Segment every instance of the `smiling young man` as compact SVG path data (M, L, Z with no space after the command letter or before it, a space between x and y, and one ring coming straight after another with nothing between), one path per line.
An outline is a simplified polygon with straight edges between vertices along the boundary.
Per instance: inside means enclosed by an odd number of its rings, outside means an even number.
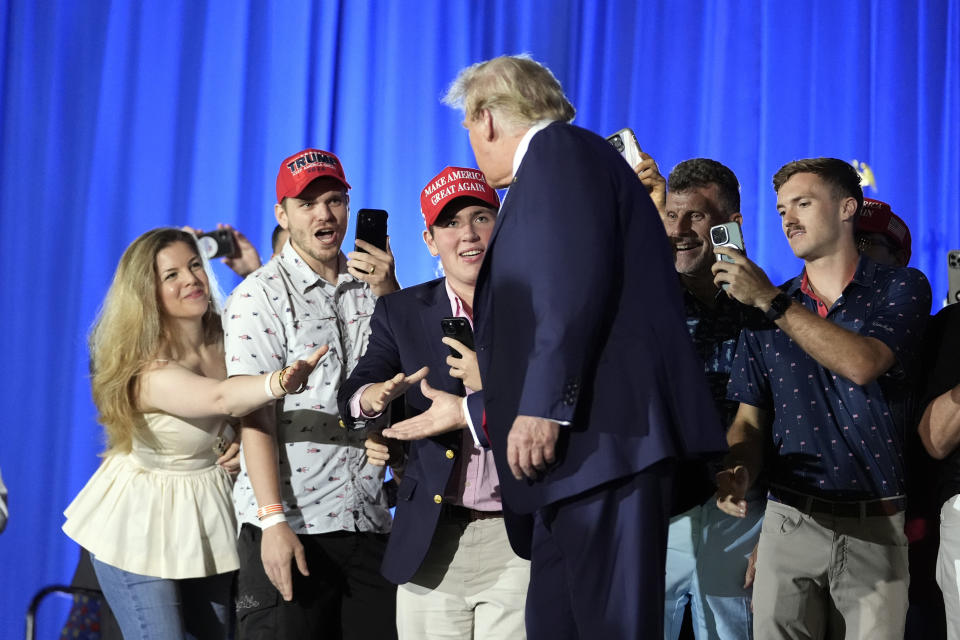
M400 585L397 598L397 624L400 639L463 638L515 639L524 637L524 611L530 564L512 551L504 524L499 481L492 452L476 447L468 431L456 431L411 443L406 461L396 447L388 448L381 439L367 441L369 459L393 466L402 476L394 524L382 567L383 575ZM412 417L429 408L430 402L416 383L425 376L431 386L460 397L481 389L476 353L443 337L440 320L453 315L472 323L475 285L499 209L499 198L479 170L448 166L430 181L421 193L421 210L427 227L422 236L431 254L439 257L446 277L409 288L380 300L373 315L368 349L340 391L341 414L361 419L375 419L390 401L403 395L405 416ZM447 345L454 346L464 357L453 358Z
M368 463L363 448L364 432L342 429L336 402L337 390L363 353L376 298L399 288L393 273L393 254L358 240L357 244L368 252L341 253L349 217L349 185L334 153L308 148L283 161L277 176L275 218L291 235L278 254L247 278L230 296L224 316L228 375L249 375L283 366L325 343L331 348L301 394L245 417L242 424L242 470L233 493L241 527L239 538L241 565L238 581L237 610L240 638L298 638L302 637L389 638L394 636L395 587L380 576L379 568L391 522L382 482L383 470Z
M902 638L907 602L907 546L904 531L904 476L903 449L910 385L931 300L929 284L918 270L882 266L858 254L854 239L854 221L863 200L857 172L841 159L821 158L790 162L776 173L773 180L784 233L794 254L804 261L804 272L778 289L757 266L736 250L717 248L736 262L714 264L717 284L729 283L728 294L764 312L771 323L768 328L741 332L727 396L741 404L727 437L731 447L728 471L718 476L718 506L732 515L743 517L748 509L744 496L768 453L769 493L758 549L754 597L754 635L765 638Z

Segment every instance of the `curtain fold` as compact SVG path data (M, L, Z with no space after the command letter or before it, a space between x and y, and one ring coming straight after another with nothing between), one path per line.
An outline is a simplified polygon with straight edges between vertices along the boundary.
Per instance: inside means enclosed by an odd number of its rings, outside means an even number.
M913 265L929 276L937 303L946 296L946 252L960 247L956 191L960 174L960 1L802 0L795 2L711 0L606 0L468 1L344 0L236 0L73 2L66 0L5 0L0 5L0 258L4 280L0 298L8 367L1 393L6 414L0 464L10 491L10 525L0 539L0 618L9 627L21 619L30 595L45 584L68 581L78 552L60 531L61 512L96 467L102 439L88 391L86 336L122 251L133 238L153 226L186 224L207 229L226 221L246 233L268 258L276 171L281 158L309 145L337 152L352 185L351 208L386 208L401 283L414 284L436 276L436 263L422 246L418 194L423 184L446 164L475 165L459 114L438 102L460 67L503 53L528 52L554 70L579 112L575 123L604 135L629 125L665 174L678 162L694 156L712 157L730 166L741 180L746 248L777 283L800 270L781 234L770 177L784 162L801 157L829 155L866 164L876 181L865 193L891 203L913 232ZM218 264L220 280L229 290L238 280Z

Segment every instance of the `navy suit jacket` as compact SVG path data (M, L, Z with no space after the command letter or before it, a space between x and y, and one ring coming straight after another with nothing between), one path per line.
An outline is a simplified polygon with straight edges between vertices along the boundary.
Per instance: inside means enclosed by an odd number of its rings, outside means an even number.
M622 157L603 138L573 125L553 123L535 135L502 204L478 279L474 302L475 339L484 391L469 398L471 418L480 432L485 411L486 431L495 455L504 503L518 513L526 513L644 469L661 460L719 453L727 448L703 373L688 334L672 254L660 217L642 184ZM517 414L561 421L557 464L536 481L514 480L506 460L507 435Z
M451 315L451 307L443 279L438 279L384 296L378 300L371 321L371 330L366 351L338 393L340 416L350 416L349 400L362 385L385 381L401 371L409 375L425 365L431 368L426 380L435 388L460 396L466 395L462 381L450 376L446 358L450 350L442 343L441 318ZM460 458L462 432L458 431L410 443L408 460L398 490L398 501L392 530L382 565L382 574L394 583L401 584L409 581L420 566L429 548L442 506L435 498L443 496L456 460ZM431 406L417 385L407 391L403 399L402 416L392 415L392 420L417 415Z

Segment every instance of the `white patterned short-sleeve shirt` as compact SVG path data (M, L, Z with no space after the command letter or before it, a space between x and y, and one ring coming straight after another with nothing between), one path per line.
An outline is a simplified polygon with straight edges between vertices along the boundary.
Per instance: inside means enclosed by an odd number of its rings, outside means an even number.
M321 533L337 531L389 532L391 521L383 488L383 468L368 465L364 450L365 431L341 428L337 405L337 391L364 352L376 298L367 284L348 274L342 253L338 280L335 285L320 278L300 257L288 242L280 253L244 280L227 299L223 322L228 375L259 375L304 358L325 343L331 347L310 377L305 391L276 402L280 487L288 522L296 533ZM238 521L255 524L257 504L243 457L241 471L233 492Z

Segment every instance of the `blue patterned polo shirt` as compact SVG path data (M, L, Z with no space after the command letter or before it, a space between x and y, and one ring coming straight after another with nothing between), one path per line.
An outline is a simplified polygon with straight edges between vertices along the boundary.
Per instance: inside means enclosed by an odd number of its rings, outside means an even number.
M862 255L853 278L830 309L804 290L805 272L781 287L797 302L830 321L857 334L882 340L893 352L897 362L888 372L863 387L821 366L774 324L763 330L745 330L741 333L728 390L728 398L772 412L773 461L769 466L771 482L810 495L836 500L868 499L901 495L904 491L903 447L906 424L907 401L915 379L921 340L930 309L931 295L928 281L919 270L882 266Z
M717 427L724 432L732 422L739 403L726 398L728 380L732 369L739 336L743 328L759 328L767 321L759 310L742 304L718 289L713 306L706 305L684 287L683 296L687 328L696 352L703 363L704 371L720 420ZM716 492L714 477L715 469L707 461L699 460L680 461L675 483L674 506L675 512L682 512L705 501Z

